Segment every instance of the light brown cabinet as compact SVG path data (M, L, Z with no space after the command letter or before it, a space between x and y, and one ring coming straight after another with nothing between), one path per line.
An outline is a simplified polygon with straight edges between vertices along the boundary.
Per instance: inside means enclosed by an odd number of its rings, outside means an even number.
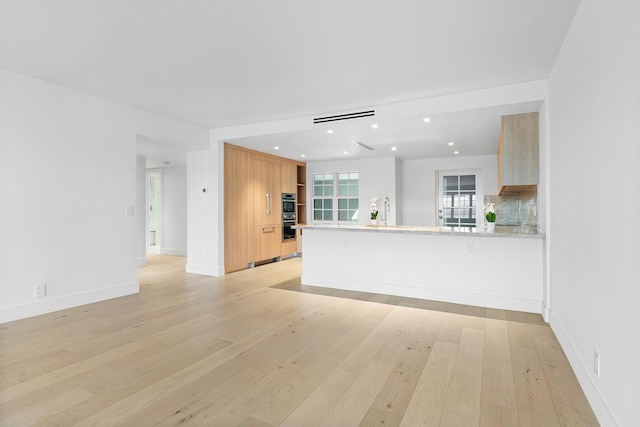
M283 162L281 165L281 193L287 193L296 194L297 190L297 184L296 180L297 174L297 164L293 162Z
M536 192L539 179L539 118L537 112L503 116L501 120L500 135L498 150L498 186L500 195Z
M262 261L267 259L281 257L281 252L278 243L281 238L281 224L282 216L281 212L280 169L281 165L273 159L254 156L252 160L253 189L254 197L254 219L253 223L256 228L256 232L254 236L254 261Z
M281 197L282 193L298 193L298 169L302 163L231 145L225 144L224 178L225 222L224 232L225 236L225 272L231 272L247 268L258 262L298 253L296 240L283 242L282 235L282 206Z
M253 262L253 253L252 244L254 237L253 211L254 195L251 175L247 172L251 170L251 154L246 151L234 149L230 146L225 145L224 174L225 183L224 204L225 238L224 242L225 260L225 270L229 272L247 268L248 264Z

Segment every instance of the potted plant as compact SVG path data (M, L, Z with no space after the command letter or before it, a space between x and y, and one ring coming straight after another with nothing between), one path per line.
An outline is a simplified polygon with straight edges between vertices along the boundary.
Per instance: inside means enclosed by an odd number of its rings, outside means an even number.
M495 231L496 212L495 207L495 203L491 202L486 205L484 209L485 213L485 218L487 222L486 226L487 232L491 233Z
M377 220L378 212L377 205L379 198L375 197L371 199L371 217L370 215L372 225L376 225L377 224Z

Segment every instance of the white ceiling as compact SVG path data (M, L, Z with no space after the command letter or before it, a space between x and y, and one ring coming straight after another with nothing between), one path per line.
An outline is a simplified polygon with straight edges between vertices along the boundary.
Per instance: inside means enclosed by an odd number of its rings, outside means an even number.
M295 0L261 1L168 0L124 1L102 0L0 0L0 67L178 119L212 128L329 113L462 91L492 87L547 78L579 0L328 0L319 3ZM495 137L497 125L489 112L477 114L492 121L490 125L461 112L457 124L455 117L432 118L432 129L423 133L410 116L405 123L381 123L377 133L384 136L375 142L381 151L396 145L403 150L397 156L443 156L442 148L430 148L423 152L418 146L452 138L457 144L476 139L478 146L468 145L461 154L481 153L490 128ZM280 138L267 137L260 143L270 148L276 141L297 141L296 154L312 139L314 147L328 147L316 157L343 156L343 142L331 146L323 136L284 135ZM345 140L370 131L356 128L342 129Z

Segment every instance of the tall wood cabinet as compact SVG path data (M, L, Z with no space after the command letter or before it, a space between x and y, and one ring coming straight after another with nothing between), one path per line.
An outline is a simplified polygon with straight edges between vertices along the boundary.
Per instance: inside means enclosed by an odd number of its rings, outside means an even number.
M255 229L253 250L254 249L253 261L260 261L281 256L280 245L282 234L281 229L282 213L281 215L280 164L272 159L253 156L252 162L253 190L253 206L254 218L253 222Z
M299 252L296 240L284 242L282 238L282 193L298 193L297 183L299 168L305 164L232 145L225 144L224 198L225 232L225 269L227 273L247 268L258 262L295 254Z
M536 192L539 179L539 118L537 112L502 116L501 120L500 135L498 150L498 180L499 194L504 195L508 194Z
M224 241L225 261L225 271L234 271L246 268L249 263L253 262L254 217L253 205L254 201L252 178L248 172L251 168L251 155L248 151L234 149L229 146L225 146L224 170L224 221L225 237Z

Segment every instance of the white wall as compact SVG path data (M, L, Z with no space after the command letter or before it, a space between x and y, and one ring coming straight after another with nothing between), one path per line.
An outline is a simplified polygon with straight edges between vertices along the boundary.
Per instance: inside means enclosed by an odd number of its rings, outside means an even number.
M177 166L163 168L163 245L161 252L165 254L173 255L186 256L187 252L187 174L186 167Z
M137 224L135 215L126 216L126 209L129 205L139 211L136 182L136 135L142 134L164 141L183 141L190 144L206 144L208 135L206 129L138 110L107 100L6 71L0 70L0 255L0 322L8 321L83 304L138 292L136 269L137 261ZM33 297L33 285L39 282L47 283L47 296L40 298Z
M640 290L638 275L640 229L636 224L640 207L640 47L640 2L620 0L582 0L552 71L549 82L550 112L550 207L549 236L551 292L551 325L561 343L590 402L603 426L637 426L640 419ZM592 370L595 349L601 354L601 377L597 378Z
M437 209L436 196L437 191L436 172L442 170L479 169L482 175L482 184L484 195L497 195L497 155L488 156L458 157L433 159L405 160L403 164L403 173L402 177L403 187L403 209L402 224L411 225L436 226L436 218L435 214Z
M135 214L136 218L137 254L137 265L140 266L147 265L146 248L146 169L145 165L146 161L144 157L136 157L136 209Z
M389 196L391 205L387 225L397 225L396 212L398 201L396 190L396 159L392 158L366 159L360 159L324 162L307 162L307 187L308 215L307 222L312 223L311 219L313 212L312 203L313 193L313 175L320 173L349 172L359 172L359 224L365 224L370 223L370 202L373 197L379 197L378 208L380 212L378 218L381 219L384 198Z

